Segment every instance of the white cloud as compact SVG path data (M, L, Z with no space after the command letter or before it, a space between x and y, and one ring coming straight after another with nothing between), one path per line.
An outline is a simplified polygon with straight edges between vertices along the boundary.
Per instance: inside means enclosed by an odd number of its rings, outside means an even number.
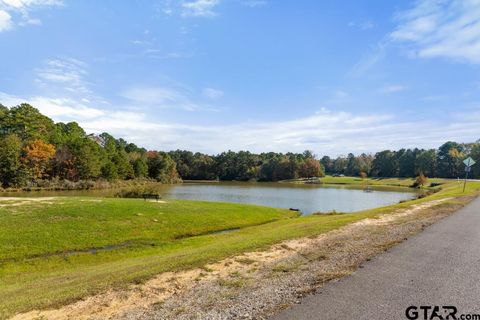
M463 61L476 64L480 64L480 1L476 0L448 0L444 1L430 0L422 0L416 2L414 6L409 10L399 13L396 18L399 24L395 30L390 35L391 39L395 41L408 44L411 56L426 58L440 57Z
M252 8L266 6L268 3L268 1L264 0L244 0L246 1L241 1L241 4L245 6L251 7Z
M348 92L346 92L342 90L336 90L334 93L334 98L337 99L343 99L348 97L349 96Z
M477 140L480 136L480 108L466 117L456 117L452 115L450 123L446 124L433 120L413 120L403 121L395 116L383 113L367 114L357 114L329 110L324 108L315 114L306 117L282 121L262 122L244 122L228 125L198 125L191 123L164 122L156 119L155 115L144 112L133 112L119 106L115 111L98 109L89 106L91 102L66 98L51 98L38 96L21 98L0 92L0 103L10 106L24 102L28 102L56 121L77 121L88 132L108 132L117 137L121 137L151 149L169 150L178 148L211 153L216 153L227 150L249 150L254 152L277 151L284 152L291 151L298 152L308 149L316 153L334 156L351 152L358 153L409 147L434 148L449 140L468 142ZM171 99L171 94L165 93L164 101Z
M375 24L370 20L363 20L365 21L358 22L354 21L350 21L347 25L349 27L357 27L357 26L362 30L369 30L375 27Z
M222 1L223 0L163 0L156 4L156 10L167 16L173 16L178 14L183 17L204 17L211 18L217 16L218 12L215 10ZM238 3L243 6L252 8L265 7L271 2L267 0L237 0Z
M137 87L126 90L120 95L133 101L148 104L146 105L171 103L179 99L180 95L177 91L169 88L153 87Z
M71 58L45 60L40 68L35 69L36 76L35 83L40 86L41 94L15 95L0 92L0 103L9 106L13 106L22 103L28 103L39 109L41 112L57 121L76 121L94 118L105 115L106 111L97 107L108 105L105 100L93 94L89 87L91 85L84 79L88 74L87 70L88 65L80 60Z
M87 64L77 59L69 58L64 58L62 59L52 59L44 61L43 66L35 70L37 75L36 82L45 87L50 88L58 87L61 89L73 92L86 94L91 92L85 79L84 78L88 75L87 68Z
M167 108L180 109L188 111L194 111L200 108L199 105L191 101L187 94L179 89L164 87L133 87L122 92L120 96L129 100L129 104L139 107L150 107Z
M379 61L384 58L388 44L388 42L384 41L380 41L372 48L371 48L370 52L360 59L349 72L348 77L359 77L363 75L368 71Z
M358 116L343 112L330 112L316 114L309 117L287 121L264 123L243 123L231 125L209 126L202 126L173 123L164 123L152 121L145 114L118 113L90 121L82 122L89 131L100 132L107 129L114 134L129 137L135 137L137 143L141 143L150 148L156 148L171 149L182 148L207 152L219 152L230 149L238 150L245 149L259 152L271 150L276 151L301 151L315 147L325 150L345 146L347 140L360 135L368 135L376 130L387 131L389 124L384 122L392 118L388 115Z
M166 52L166 53L161 50L157 49L145 49L142 54L147 57L149 58L161 60L165 60L178 59L190 57L194 54L190 54L179 52Z
M220 4L220 0L195 0L193 1L184 1L181 6L182 6L182 16L187 17L191 16L192 17L213 17L217 15L217 14L214 10L217 5Z
M448 97L444 95L428 95L430 96L425 96L420 99L421 101L430 102L434 102L443 101L447 99L448 99Z
M373 26L375 26L373 22L369 20L365 20L367 21L362 21L359 25L362 30L369 30L373 28L375 27Z
M87 73L84 69L86 65L82 62L78 60L72 59L66 59L64 60L56 59L54 60L48 60L44 62L45 67L38 69L37 73L39 77L49 81L60 82L80 82L82 77Z
M219 99L224 96L224 92L220 90L212 88L204 88L202 91L203 96L204 96L210 99L215 100Z
M29 18L25 19L19 23L20 26L35 25L37 26L42 25L42 21L40 19L32 18Z
M63 2L60 0L0 0L0 4L2 4L5 6L17 9L23 9L35 6L47 6L58 5L62 5Z
M31 18L30 13L34 10L41 7L55 6L59 6L63 4L63 1L59 0L0 0L0 32L8 30L12 28L14 24L22 26L31 25L41 25L41 21L37 18ZM19 17L15 19L15 23L12 18L12 14ZM16 20L21 20L17 22Z
M217 6L221 3L221 0L162 0L155 6L157 11L167 16L174 16L179 15L183 17L202 17L211 18L217 16L218 14L215 10Z
M173 0L163 0L155 4L155 9L159 12L163 13L165 15L170 16L174 14L174 4Z
M118 113L90 121L82 122L89 131L101 132L107 130L117 136L121 136L149 148L166 150L178 148L213 153L229 150L250 150L255 152L274 151L302 151L306 149L314 150L318 154L338 155L348 153L374 152L385 149L396 149L404 147L415 147L434 148L448 140L465 141L475 141L480 135L480 119L464 122L453 122L447 125L426 121L418 121L403 122L393 116L385 114L356 115L344 112L322 112L307 117L285 121L261 123L241 123L229 125L209 126L202 126L177 123L165 123L153 121L145 114ZM419 139L419 129L422 135Z
M407 90L407 87L402 85L394 84L390 85L388 85L380 89L379 92L384 93L394 93L403 91Z
M93 118L101 116L105 114L105 111L87 106L87 105L69 98L54 98L38 96L24 97L24 98L0 92L0 103L1 103L7 106L14 106L23 103L28 103L37 108L44 114L58 121L75 121Z
M12 28L12 23L10 14L8 12L4 10L0 10L0 32L8 30Z

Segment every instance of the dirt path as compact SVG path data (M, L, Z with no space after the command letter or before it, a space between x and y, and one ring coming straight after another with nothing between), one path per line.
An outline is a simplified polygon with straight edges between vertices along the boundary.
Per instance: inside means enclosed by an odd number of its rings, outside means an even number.
M444 199L431 201L401 209L377 219L365 219L319 236L285 241L265 251L247 253L212 264L199 269L173 273L163 273L141 285L133 285L127 290L106 292L55 310L34 311L16 316L12 319L163 319L259 319L264 318L290 305L297 303L299 298L319 288L326 282L349 274L375 255L402 241L407 237L420 231L427 226L459 209L463 205L447 203Z

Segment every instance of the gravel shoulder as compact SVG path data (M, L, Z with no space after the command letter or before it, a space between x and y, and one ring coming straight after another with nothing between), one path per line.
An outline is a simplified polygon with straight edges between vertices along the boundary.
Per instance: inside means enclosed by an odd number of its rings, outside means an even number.
M480 295L480 275L478 271L480 236L479 230L480 226L480 199L477 199L453 215L446 218L383 254L377 256L352 275L326 285L317 294L306 297L301 303L275 316L270 320L294 319L298 320L331 319L363 319L367 320L406 319L406 312L408 307L432 306L425 317L425 311L419 311L419 319L480 319L480 307L477 300ZM457 309L456 317L447 316L452 310L448 311L442 306L451 306ZM410 318L415 317L415 311L408 311ZM434 306L439 306L437 314L432 310Z
M322 288L329 281L341 278L352 273L364 263L376 255L401 242L439 220L451 214L473 199L471 196L462 198L434 200L410 206L379 217L375 219L365 219L319 236L285 241L276 245L265 251L251 252L223 260L217 263L188 271L164 273L142 284L135 285L123 290L112 290L54 310L34 311L16 316L12 319L33 319L37 318L52 319L265 319L278 312L300 302L301 298Z

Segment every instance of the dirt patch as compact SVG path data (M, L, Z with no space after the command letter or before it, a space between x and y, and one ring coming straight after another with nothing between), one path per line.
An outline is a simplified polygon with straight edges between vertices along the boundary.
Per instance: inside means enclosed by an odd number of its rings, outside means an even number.
M316 237L296 239L282 242L265 251L247 253L196 269L187 271L161 274L143 284L131 286L128 290L112 290L55 310L34 311L16 316L12 319L33 319L41 317L48 319L264 319L281 309L298 302L301 297L320 288L328 281L339 278L354 272L361 264L433 223L459 209L463 204L448 202L444 199L422 203L381 216L376 219L366 219Z
M150 202L161 203L163 204L167 202L163 200L148 199L145 201Z
M0 197L0 208L5 207L10 207L21 206L33 203L54 204L53 203L52 201L56 199L56 197L29 197L31 198L23 197Z
M30 201L35 202L50 201L56 199L56 197L0 197L0 201Z
M391 223L402 218L407 218L407 217L425 209L438 205L446 201L451 200L451 198L445 198L443 199L435 200L415 205L405 209L400 209L395 211L391 214L382 215L377 219L365 219L355 223L355 224L372 225L383 225Z

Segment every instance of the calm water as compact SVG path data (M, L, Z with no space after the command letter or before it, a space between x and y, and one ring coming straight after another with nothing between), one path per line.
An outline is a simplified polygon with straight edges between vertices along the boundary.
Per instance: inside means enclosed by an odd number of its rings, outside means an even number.
M216 201L255 204L281 208L294 208L299 209L305 214L310 214L316 212L330 212L334 210L338 212L351 212L374 208L393 204L415 197L415 193L400 191L376 191L367 193L362 190L339 186L299 185L276 183L226 183L187 183L176 185L159 185L159 191L163 198ZM5 193L0 196L53 196L72 195L95 196L111 196L116 192L112 190L96 190L91 191L42 192L24 193Z

